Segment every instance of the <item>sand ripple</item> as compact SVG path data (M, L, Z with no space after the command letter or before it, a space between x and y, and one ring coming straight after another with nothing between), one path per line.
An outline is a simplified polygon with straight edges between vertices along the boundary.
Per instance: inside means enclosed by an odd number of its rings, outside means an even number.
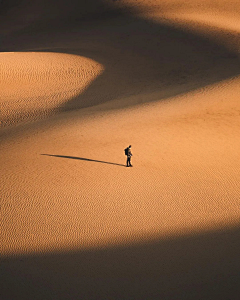
M1 126L11 125L17 122L22 121L34 120L51 114L59 108L66 101L83 92L94 79L102 72L103 68L99 63L87 58L79 56L55 53L27 52L21 52L17 53L1 53L0 60L1 67L0 76L1 87L0 92Z

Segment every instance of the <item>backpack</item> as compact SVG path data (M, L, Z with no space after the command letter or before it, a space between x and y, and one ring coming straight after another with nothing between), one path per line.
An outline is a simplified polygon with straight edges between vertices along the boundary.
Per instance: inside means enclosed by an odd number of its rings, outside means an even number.
M129 149L128 146L125 150L124 148L125 155L128 155L128 151Z

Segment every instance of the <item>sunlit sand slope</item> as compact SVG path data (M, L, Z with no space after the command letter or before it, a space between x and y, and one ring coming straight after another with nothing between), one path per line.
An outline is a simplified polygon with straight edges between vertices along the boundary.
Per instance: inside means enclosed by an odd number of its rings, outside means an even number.
M0 72L3 86L2 93L4 113L2 123L6 125L30 119L34 116L34 120L61 111L72 110L108 102L108 108L124 107L150 101L158 101L238 75L240 67L237 48L230 46L227 40L223 45L208 37L214 30L210 26L197 33L192 23L187 22L184 27L178 18L183 17L184 8L199 15L203 12L202 7L193 2L189 7L184 4L171 6L171 2L158 2L154 5L150 1L147 7L144 1L114 2L92 1L92 5L85 7L81 1L76 3L64 10L58 9L67 6L66 2L60 1L58 8L54 13L51 20L45 20L48 14L36 17L34 21L22 28L21 26L10 34L3 34L3 41L2 50L16 50L14 54L2 54L3 68ZM56 4L55 0L45 2L43 7L39 0L31 7L33 17L38 7L47 8L52 11ZM79 12L79 18L66 21L66 14ZM209 17L213 8L205 3L204 16ZM22 108L26 103L25 99L35 104L32 108L29 104L27 113ZM97 19L95 13L100 5L107 14L102 14L100 9ZM221 21L224 11L218 9L217 12ZM17 53L17 51L35 51L35 53ZM87 57L95 62L87 64ZM172 6L172 16L167 9ZM117 14L112 13L120 6ZM5 22L2 31L8 27ZM51 109L47 109L45 105L51 105ZM130 3L134 10L129 10ZM100 69L104 71L100 77ZM25 7L23 1L20 7ZM66 52L72 55L62 55ZM182 13L178 14L180 7ZM176 20L175 13L179 16ZM73 61L78 58L78 63ZM7 88L12 84L12 89ZM44 56L43 51L47 52Z
M60 106L68 100L82 93L101 72L103 68L100 64L83 57L71 55L54 53L26 53L18 52L16 53L0 53L0 60L1 67L0 74L0 80L1 84L0 95L1 126L12 125L17 122L23 121L27 121L45 117L57 112Z
M239 61L236 48L229 50L228 44L221 46L213 41L185 31L171 23L173 19L170 15L166 26L159 18L160 2L156 7L150 3L143 20L141 5L146 2L124 2L103 5L123 5L125 11L116 16L102 16L93 21L80 18L64 29L62 10L51 16L63 25L60 31L49 26L49 36L41 27L39 22L34 23L36 34L26 24L6 38L6 47L25 51L33 49L42 52L1 53L1 116L3 125L13 125L19 121L39 120L37 122L1 130L1 187L1 198L3 210L3 227L2 252L7 255L13 254L98 246L133 242L138 239L180 234L236 224L239 217L239 190L238 186L239 168L238 156L239 142ZM133 169L124 168L125 160L123 150L129 144L133 145ZM203 13L196 3L192 7L192 13ZM44 121L38 119L54 112L55 116ZM134 13L126 12L131 3L135 6ZM149 13L157 8L151 19ZM50 1L45 5L52 5L56 2ZM60 6L66 7L64 0Z
M169 0L165 1L157 0L124 0L122 1L117 1L116 3L118 7L126 7L133 9L135 13L145 18L161 23L171 24L180 28L184 28L185 30L197 32L199 34L209 37L213 40L225 45L226 47L239 53L240 49L239 33L240 29L240 3L236 0L231 1L221 0L214 1L206 0L190 0L186 1L178 0Z
M239 219L239 168L238 151L240 144L238 137L240 107L238 99L239 89L239 78L160 103L120 111L104 112L98 109L86 110L81 114L73 112L65 113L52 121L39 123L23 132L16 132L3 143L1 149L1 167L4 174L1 178L1 190L3 210L3 228L2 251L6 254L36 251L45 251L126 243L158 236L176 235L237 224ZM130 142L133 146L133 168L126 168L123 149Z
M2 127L0 131L0 167L1 240L0 249L2 258L0 274L3 280L1 295L4 299L60 299L81 299L104 300L109 299L234 300L239 298L239 272L240 162L239 158L240 140L240 122L239 1L183 0L91 0L87 1L43 0L2 0L0 4L0 117ZM133 168L126 168L123 149L132 143Z

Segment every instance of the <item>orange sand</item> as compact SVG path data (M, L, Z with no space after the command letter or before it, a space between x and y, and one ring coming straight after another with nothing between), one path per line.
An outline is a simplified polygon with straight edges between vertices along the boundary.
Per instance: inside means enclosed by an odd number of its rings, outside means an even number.
M240 189L239 185L240 165L239 155L240 143L239 135L240 129L240 67L239 60L240 6L238 2L216 1L146 1L127 0L123 1L103 1L103 10L121 8L121 12L108 19L108 15L103 18L96 17L94 12L93 19L86 18L66 24L60 13L42 20L47 24L41 24L41 14L33 13L37 21L32 25L32 18L21 21L22 15L16 24L9 27L9 19L3 23L4 43L4 53L0 53L0 100L1 120L0 139L2 231L1 253L6 257L63 251L91 249L131 244L159 239L172 238L238 226L240 214ZM126 168L123 148L132 143L133 168ZM52 26L55 19L62 26ZM40 2L36 1L36 7L41 7ZM11 8L6 12L11 15Z
M137 82L133 92L101 104L90 99L102 98L101 94L90 95L88 105L96 105L89 108L76 109L83 106L80 95L91 88L91 82L104 71L105 66L86 58L75 55L48 52L17 52L1 54L1 116L3 127L2 132L1 163L2 172L1 183L2 202L4 214L2 252L6 254L90 246L117 243L125 243L133 240L199 230L235 223L239 219L238 202L239 191L238 186L239 165L238 160L239 138L239 78L226 79L191 92L182 93L174 82L176 76L173 72L170 90L176 89L176 97L168 97L167 101L158 101L169 88L160 82L159 88L144 91L144 84L151 80L150 68L146 59L146 82ZM119 166L75 159L54 157L55 155L96 160L120 164L126 164L122 149L129 143L133 144L133 169L129 170ZM79 100L74 106L63 108L64 103L77 96ZM190 11L194 16L199 13L199 23L204 9L197 10L194 3ZM110 83L105 82L106 93L113 94L115 90ZM158 16L159 11L148 3L151 14ZM27 124L14 129L13 125L21 121ZM44 117L44 121L35 123L28 122ZM195 83L190 81L189 89L193 89ZM199 82L205 85L204 79L199 78ZM217 9L212 22L217 19ZM184 4L180 12L186 12ZM218 21L224 26L224 18ZM144 65L144 58L140 58L140 63ZM229 29L229 19L225 29ZM181 84L188 86L187 80ZM57 117L45 118L53 114ZM236 31L238 26L235 22L234 27ZM136 3L129 1L126 5ZM67 37L62 33L62 39ZM8 130L6 125L12 125ZM139 11L142 16L141 5ZM87 101L87 96L82 100Z
M27 53L18 52L14 53L1 53L0 57L1 65L1 89L0 93L1 105L1 121L3 126L12 125L13 123L25 120L39 119L41 115L45 116L57 109L63 103L69 99L83 92L100 73L102 69L100 65L86 58L82 58L78 56L68 55L53 53Z

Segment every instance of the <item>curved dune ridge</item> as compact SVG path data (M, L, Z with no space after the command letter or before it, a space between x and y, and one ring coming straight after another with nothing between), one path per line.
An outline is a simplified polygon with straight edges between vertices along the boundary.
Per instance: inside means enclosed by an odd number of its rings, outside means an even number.
M124 0L116 2L119 7L123 7L126 6L130 8L134 8L135 12L145 18L162 23L170 23L174 26L181 27L187 30L193 31L208 37L225 45L225 46L239 54L240 50L239 34L240 28L240 23L239 19L240 13L240 6L239 1L235 0L231 1L219 0L215 1L203 0L205 1L197 0L184 1L180 0L168 0L166 1L156 0L151 1L147 0Z
M13 26L10 37L5 30L5 47L17 52L0 54L1 67L1 123L6 127L1 132L1 190L1 198L3 210L3 236L1 250L6 255L35 252L40 252L131 243L138 240L197 232L237 224L239 217L239 190L238 186L239 168L238 154L239 144L239 61L236 50L229 51L228 45L220 45L210 39L204 39L196 34L189 34L178 24L163 26L158 18L160 10L168 7L185 9L186 5L184 1L164 1L155 6L156 1L122 1L110 2L95 1L99 4L111 8L121 6L125 8L116 15L102 15L92 18L87 14L66 25L56 12L52 17L61 23L61 30L46 24L43 30L40 23L31 21L29 26L20 24L18 30ZM134 168L126 170L123 150L129 143L133 144ZM7 129L7 125L31 120L39 121ZM201 14L203 10L192 0L192 14ZM146 10L146 17L150 20L141 19L141 3ZM215 17L221 16L219 4ZM127 10L131 3L137 10ZM47 1L45 5L54 5L54 1ZM174 20L165 13L165 20ZM210 26L206 31L206 36L211 30ZM149 13L155 12L151 20ZM50 117L41 121L42 116ZM78 9L83 5L80 0ZM192 25L185 24L190 30ZM16 37L13 44L10 39Z
M58 109L66 101L82 93L103 70L102 66L90 59L74 55L54 53L28 52L18 52L14 53L1 53L0 58L1 69L0 74L1 88L0 92L1 106L1 126L12 125L17 122L28 121L48 116Z
M4 299L84 299L95 300L116 299L227 300L238 300L240 292L239 275L240 162L239 158L240 140L240 63L239 58L240 2L236 0L72 0L1 0L0 5L1 24L0 67L0 166L1 244L1 270L3 282L1 294ZM132 168L127 168L123 149L132 144Z
M1 167L5 174L1 178L1 188L3 211L3 226L2 253L6 254L37 252L90 247L95 247L126 243L171 235L179 235L238 224L239 216L239 187L238 182L239 172L238 151L240 144L238 139L240 110L238 98L239 88L239 78L205 90L184 95L167 103L159 103L122 111L103 112L98 108L79 117L79 113L70 112L48 122L40 123L30 131L18 133L2 143ZM126 170L123 149L126 143L126 135L133 145L133 160L134 168ZM234 98L232 91L233 87L236 93Z

